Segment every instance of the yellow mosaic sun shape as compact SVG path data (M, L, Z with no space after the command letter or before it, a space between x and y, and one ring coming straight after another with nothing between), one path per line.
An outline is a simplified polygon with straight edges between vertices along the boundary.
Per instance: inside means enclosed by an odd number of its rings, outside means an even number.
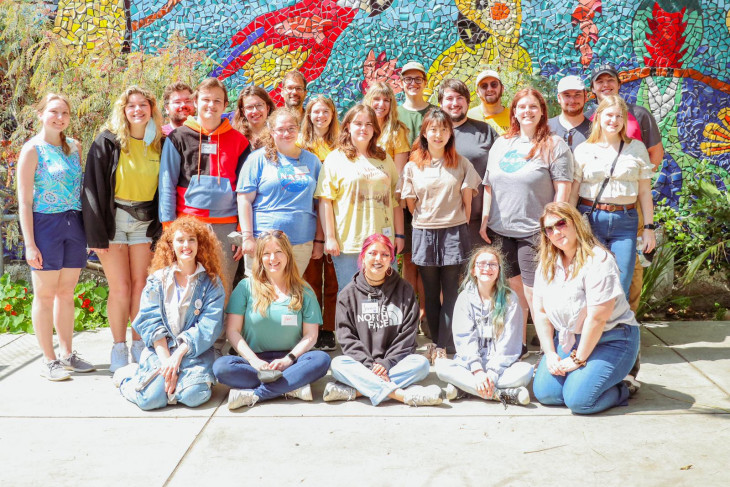
M718 117L722 125L713 122L706 125L703 131L703 136L713 142L703 142L699 145L703 153L709 156L724 154L730 152L730 107L724 107L718 113Z
M516 45L519 38L522 18L521 5L521 0L488 0L486 8L475 8L477 3L472 0L455 0L455 4L462 14L474 22L485 31L497 38L499 42L509 45Z
M278 47L267 45L262 42L254 45L244 52L243 55L251 54L251 58L241 67L242 74L252 83L265 88L270 89L278 85L286 72L299 69L310 55L311 50L299 48L291 51L289 46Z
M124 0L98 0L94 1L72 0L59 0L57 12L53 29L53 33L59 35L68 50L68 55L72 62L77 64L82 62L88 54L102 49L120 53L122 48L126 26L126 19L124 5Z

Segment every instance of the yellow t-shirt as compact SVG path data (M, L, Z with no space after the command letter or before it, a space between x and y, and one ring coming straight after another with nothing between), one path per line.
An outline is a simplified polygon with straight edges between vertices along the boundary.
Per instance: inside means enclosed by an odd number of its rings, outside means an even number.
M314 154L319 158L320 162L324 162L325 158L331 153L333 149L321 140L315 140L311 147L306 148L300 136L297 142L297 146L303 149L305 149Z
M489 124L501 136L508 131L510 124L509 108L505 108L502 112L494 116L489 116L484 113L481 104L467 111L467 116L475 120L483 121Z
M393 160L388 156L383 161L358 155L356 161L351 161L338 149L328 155L320 172L315 197L332 200L337 238L341 253L360 253L365 238L376 233L382 233L394 241L395 235L393 209L399 206L394 192L399 177Z
M129 154L121 151L116 171L115 197L126 200L144 202L153 200L157 190L160 161L160 153L148 146L141 140L129 138Z
M408 141L407 131L402 128L397 131L394 143L390 149L383 146L379 140L378 146L385 150L387 154L392 158L390 159L395 159L395 155L403 153L410 153L411 147Z

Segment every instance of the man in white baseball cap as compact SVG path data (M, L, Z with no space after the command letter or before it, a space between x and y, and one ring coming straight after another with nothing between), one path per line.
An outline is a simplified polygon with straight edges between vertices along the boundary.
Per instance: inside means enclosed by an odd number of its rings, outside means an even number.
M499 135L503 135L509 128L510 121L509 110L503 106L501 100L504 92L504 88L499 73L493 70L484 70L477 75L475 86L477 95L480 101L480 105L469 110L467 116L475 120L483 121L489 124Z
M571 150L588 138L591 128L591 122L584 114L583 110L587 99L587 92L584 83L578 76L569 75L564 77L559 81L557 89L557 98L561 108L561 114L548 120L548 124L553 133L561 137L570 146Z

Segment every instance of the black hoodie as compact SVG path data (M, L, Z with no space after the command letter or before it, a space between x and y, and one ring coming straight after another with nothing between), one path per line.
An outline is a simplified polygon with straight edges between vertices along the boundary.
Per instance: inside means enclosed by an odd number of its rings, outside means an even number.
M362 272L358 272L338 295L335 320L337 338L344 354L360 362L370 369L374 363L382 364L388 371L407 355L415 353L419 311L418 303L412 286L395 272L388 276L380 287L373 287L366 280Z

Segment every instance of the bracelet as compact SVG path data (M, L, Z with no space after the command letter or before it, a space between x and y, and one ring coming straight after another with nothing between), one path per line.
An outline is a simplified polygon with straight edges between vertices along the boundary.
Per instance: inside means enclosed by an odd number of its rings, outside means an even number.
M646 224L642 227L645 229L656 230L656 224L654 223L648 223L650 224Z
M582 367L586 365L586 360L582 360L578 359L575 348L574 350L571 351L570 358L572 359L574 363L580 367Z
M314 239L313 242L316 243L324 244L326 242L323 240Z
M396 238L400 238L405 239L405 235L401 234L397 234L396 232L395 237Z

